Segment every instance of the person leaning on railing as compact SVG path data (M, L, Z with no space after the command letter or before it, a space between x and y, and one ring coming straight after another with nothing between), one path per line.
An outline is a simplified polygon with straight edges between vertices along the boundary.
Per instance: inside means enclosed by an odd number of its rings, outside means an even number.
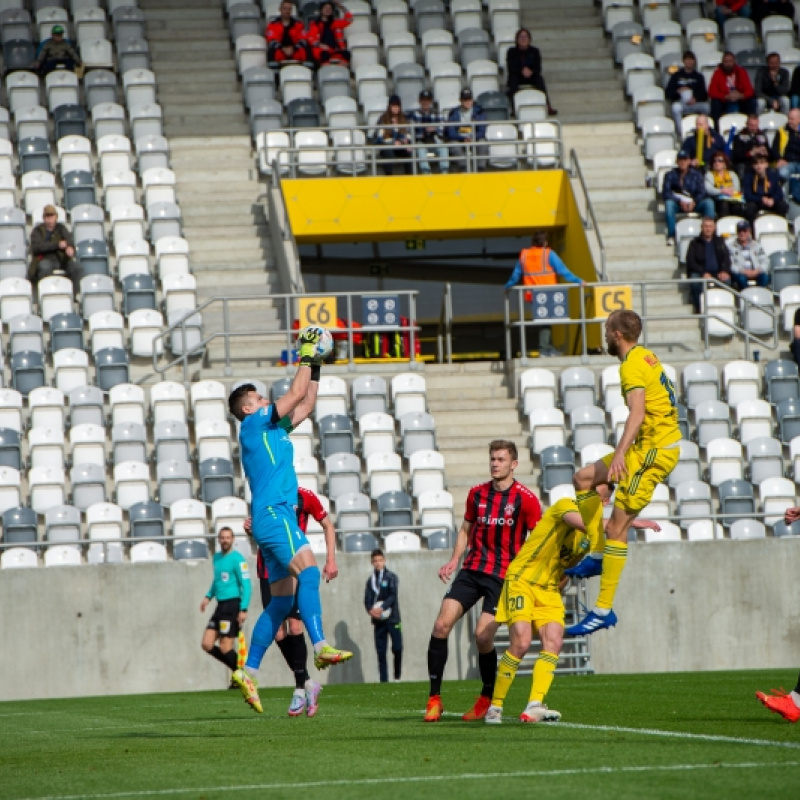
M406 174L411 174L411 165L408 160L411 154L410 145L411 139L408 121L401 108L401 100L399 96L394 95L389 98L387 110L382 114L378 121L378 128L375 134L375 144L384 145L379 152L380 158L388 161L380 169L386 176L394 173L395 160L402 159L400 164Z

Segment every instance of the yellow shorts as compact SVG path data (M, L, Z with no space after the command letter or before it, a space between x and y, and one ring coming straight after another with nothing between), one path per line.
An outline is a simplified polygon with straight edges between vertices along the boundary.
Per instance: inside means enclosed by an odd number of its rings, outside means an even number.
M558 591L535 586L525 581L507 580L504 584L495 618L497 622L511 624L522 621L533 623L537 628L548 623L555 622L563 626L565 611L562 598Z
M660 449L638 450L630 447L625 457L627 476L617 484L614 505L631 514L637 514L650 503L656 486L665 481L677 464L680 456L680 449L676 446L669 449ZM610 465L614 454L610 453L602 459L606 466Z

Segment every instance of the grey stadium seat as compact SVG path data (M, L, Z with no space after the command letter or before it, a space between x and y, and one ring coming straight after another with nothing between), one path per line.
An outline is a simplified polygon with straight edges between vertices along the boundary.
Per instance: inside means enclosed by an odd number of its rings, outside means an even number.
M780 520L773 525L773 536L777 537L790 536L800 536L800 521L797 521L788 526L783 520Z
M698 519L706 519L712 514L711 486L701 481L684 481L675 488L677 512L680 518L680 527L687 527L694 521Z
M800 436L800 398L794 397L790 397L781 401L777 406L776 410L780 434L780 441L784 444L789 444L793 438Z
M182 216L179 206L175 203L164 201L150 204L147 209L150 234L149 238L153 243L166 236L182 237Z
M275 101L275 76L272 70L266 67L253 66L247 69L242 73L242 81L244 92L245 107L249 109L260 102L268 100ZM322 74L326 67L322 67L317 75L320 82L320 91L324 93L322 81Z
M73 467L70 472L70 480L72 488L72 501L73 505L83 511L93 504L106 501L106 474L105 469L97 464L86 463Z
M38 137L28 137L19 141L18 145L18 149L20 164L20 170L23 174L32 171L39 170L47 172L52 172L51 156L50 146L47 139Z
M348 416L340 415L329 415L319 420L319 429L321 456L325 458L336 453L354 453L354 437L352 424Z
M427 537L428 550L453 550L457 535L454 530L441 530L433 533Z
M161 505L168 508L176 501L193 498L192 471L191 465L187 462L174 460L158 461L156 466L159 501Z
M351 386L354 414L356 420L360 419L365 413L378 412L386 413L388 405L387 385L384 379L378 376L364 375L355 378Z
M6 428L0 428L0 467L9 467L21 472L22 467L21 448L20 433L14 429Z
M592 370L584 367L571 367L563 370L559 378L561 397L565 414L569 414L573 409L583 406L596 406L596 398L595 376Z
M181 541L176 541L173 546L173 556L174 560L197 560L206 559L210 556L206 542L198 540L183 540Z
M800 378L798 374L798 367L795 362L783 359L778 359L766 363L764 370L764 379L766 390L766 399L773 404L778 404L787 398L800 396Z
M8 321L9 331L9 349L11 354L27 351L44 353L43 323L40 317L32 314L24 314L13 317Z
M286 394L291 386L292 379L286 378L275 380L270 389L270 394L271 402L275 403L278 399Z
M121 348L109 347L100 350L94 354L97 380L97 385L106 392L116 385L129 382L129 360L127 351Z
M423 412L411 412L404 415L400 421L403 456L407 458L413 453L422 450L436 450L435 425L434 419L430 414Z
M155 310L157 306L156 299L156 287L154 278L148 274L133 274L126 277L122 280L123 298L123 314L128 317L132 311L143 309Z
M69 393L70 423L73 427L80 424L91 424L105 427L104 399L102 391L94 386L86 386L74 389Z
M344 552L365 552L369 553L378 547L378 543L373 534L366 532L361 533L348 533L343 536L343 548Z
M561 446L551 446L543 450L540 456L542 475L542 488L548 491L558 485L571 484L575 469L575 452L569 448Z
M598 443L607 443L606 416L604 410L594 406L580 406L572 410L570 414L570 425L573 435L573 449L579 453L586 445Z
M254 139L257 137L258 133L279 130L283 128L283 106L277 100L260 100L250 108L250 122L251 132Z
M163 507L155 501L147 501L134 504L129 508L130 530L131 537L147 539L164 536L165 531Z
M188 462L190 458L189 445L189 431L187 425L182 421L165 420L156 424L154 428L155 459L157 463L164 461L171 461Z
M718 486L721 512L725 514L752 514L756 511L754 492L752 484L744 480L732 479L723 482ZM725 526L729 526L736 520L732 518L722 520Z
M126 41L117 41L117 49L118 69L120 75L130 70L151 68L149 49L147 41L141 38L128 38Z
M83 317L87 319L94 313L98 311L115 311L114 305L115 291L113 279L109 275L93 274L82 278L80 282L80 288L82 312Z
M90 113L94 106L103 103L117 103L117 79L112 71L101 69L94 69L86 72L84 79L84 88L87 107Z
M74 506L62 505L48 509L45 513L45 538L49 543L72 542L81 539L81 511Z
M50 331L50 345L52 353L68 347L83 350L85 346L83 335L83 322L80 316L72 311L51 316L48 326Z
M79 205L88 204L95 204L96 198L94 180L92 173L80 170L76 170L63 175L64 197L64 205L68 211Z
M147 464L147 452L146 448L147 436L144 426L135 422L123 422L114 426L112 430L112 461L114 465L127 461L138 461Z
M18 507L6 510L2 515L3 541L7 544L14 544L18 546L23 546L37 543L38 539L37 529L38 525L37 513L26 507Z
M488 91L478 96L477 102L483 109L486 115L487 121L505 121L511 119L511 113L508 98L502 92Z
M776 439L765 437L759 437L748 442L746 446L747 461L749 472L749 479L753 484L758 485L767 478L776 477L784 477L783 450L781 443Z
M411 496L404 492L386 492L377 498L379 527L391 527L397 530L406 530L413 525L413 502ZM386 536L389 531L382 531L381 535Z
M65 136L72 135L87 136L87 118L85 110L82 106L76 105L68 104L59 106L54 110L53 115L55 130L55 137L57 140Z
M361 490L361 462L357 456L351 453L336 453L325 458L325 466L327 478L327 493L330 498L335 499L346 494L358 494Z
M201 490L201 498L207 505L223 497L230 497L235 495L233 465L229 460L222 458L209 458L199 463L199 471Z
M31 390L46 385L44 360L41 353L33 351L22 351L13 354L11 358L12 386L23 395L27 396Z

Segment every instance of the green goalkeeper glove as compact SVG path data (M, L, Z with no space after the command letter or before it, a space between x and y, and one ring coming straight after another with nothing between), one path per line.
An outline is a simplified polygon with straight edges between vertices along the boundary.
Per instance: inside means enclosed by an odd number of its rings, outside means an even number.
M320 359L317 353L316 347L322 335L322 328L306 328L299 336L298 340L300 361L300 365L305 366L310 366L320 363Z

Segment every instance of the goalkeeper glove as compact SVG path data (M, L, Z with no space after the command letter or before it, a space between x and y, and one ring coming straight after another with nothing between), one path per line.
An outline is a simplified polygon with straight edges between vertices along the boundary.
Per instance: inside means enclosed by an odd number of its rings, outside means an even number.
M317 345L322 335L322 329L313 327L309 327L302 331L298 338L300 365L305 366L310 366L320 363L320 359L317 353Z

